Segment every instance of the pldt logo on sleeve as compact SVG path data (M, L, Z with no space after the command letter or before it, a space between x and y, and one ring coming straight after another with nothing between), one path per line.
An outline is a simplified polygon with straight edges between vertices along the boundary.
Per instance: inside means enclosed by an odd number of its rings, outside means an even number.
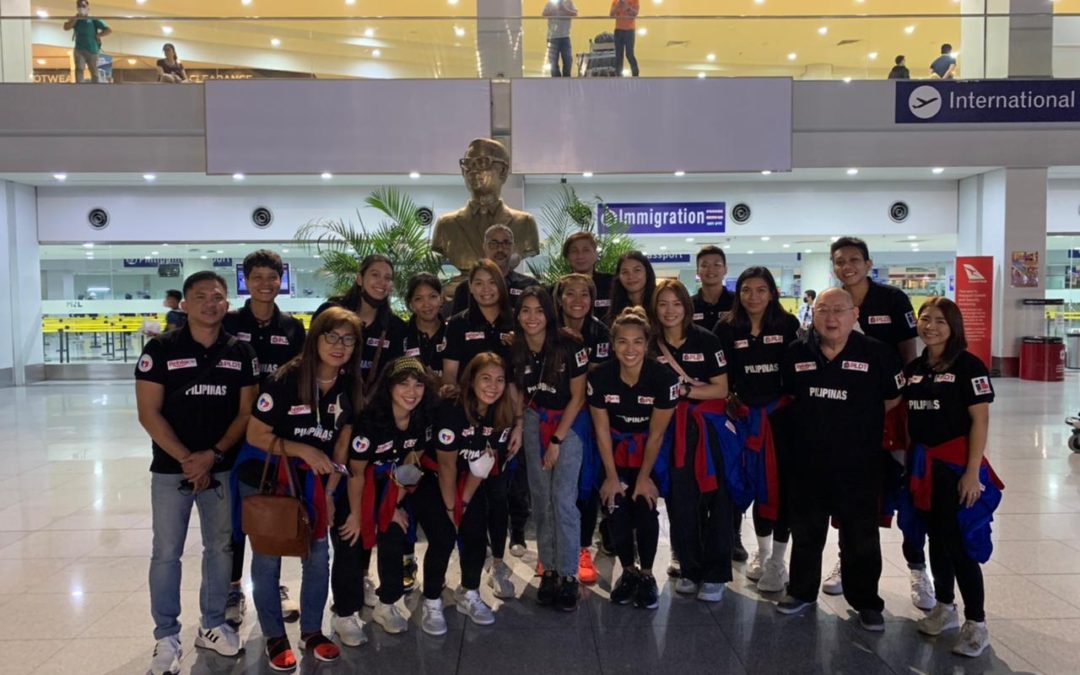
M928 84L898 80L895 92L895 122L899 124L940 123L1017 123L1040 122L1080 122L1079 80L1055 80L1039 81L1003 80L999 81L945 81Z

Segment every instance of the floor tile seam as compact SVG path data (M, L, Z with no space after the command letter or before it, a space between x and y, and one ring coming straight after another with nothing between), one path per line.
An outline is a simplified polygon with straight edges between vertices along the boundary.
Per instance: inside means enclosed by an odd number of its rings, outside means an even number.
M1022 656L1020 652L1014 645L1019 643L1012 643L1012 641L1003 637L998 633L992 632L993 624L988 624L991 629L991 649L995 641L1002 644L1026 665L1030 668L1032 673L1036 673L1041 674L1043 671L1038 670L1035 665ZM1005 622L1034 621L1025 619L1006 619L994 622L994 624Z
M135 590L127 593L121 600L111 607L103 612L99 618L93 621L76 634L74 638L70 638L68 641L84 639L89 640L101 639L93 637L82 637L95 626L106 619L108 614L125 603L141 590ZM115 593L124 593L122 590Z

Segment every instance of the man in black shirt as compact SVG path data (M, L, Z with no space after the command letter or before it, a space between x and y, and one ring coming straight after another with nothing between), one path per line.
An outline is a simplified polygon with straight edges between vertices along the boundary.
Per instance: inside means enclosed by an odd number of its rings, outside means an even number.
M506 225L493 225L485 231L483 244L485 255L496 263L503 272L512 304L516 312L521 295L525 288L540 284L535 278L515 271L510 267L511 259L514 249L514 238L513 231ZM468 308L469 300L469 286L468 282L461 282L454 291L451 315L456 314Z
M941 46L941 55L932 62L929 68L931 77L939 79L954 79L957 66L956 60L952 53L952 45L947 43Z
M184 283L184 307L189 319L184 327L148 341L136 367L136 397L140 423L151 437L153 451L151 491L153 547L149 581L156 647L151 671L163 673L178 672L181 653L179 634L181 563L192 507L197 506L203 542L202 583L200 599L202 618L195 644L229 657L240 653L238 633L226 623L225 613L232 559L232 527L228 476L238 447L243 438L257 390L258 363L253 349L222 331L222 320L228 308L226 282L213 271L193 273Z
M592 278L596 291L593 307L594 314L601 316L605 315L611 303L610 293L613 275L608 273L600 272L595 269L598 259L598 243L592 232L582 231L570 235L565 241L562 248L562 255L567 261L573 273L583 274Z
M284 266L279 254L262 248L247 255L243 263L244 282L251 296L241 309L227 313L223 322L223 331L254 347L260 367L260 375L264 379L301 352L306 332L301 321L281 311L276 304L284 271ZM245 539L234 539L232 578L226 617L234 627L239 626L245 612L245 600L241 586L245 549ZM299 619L299 607L295 600L289 598L287 586L280 589L282 601L283 615L288 622Z
M186 315L180 307L183 297L181 291L174 289L166 290L166 296L164 302L164 306L169 310L166 314L166 325L163 332L176 329L182 326L186 321Z
M814 313L814 333L790 346L781 365L785 391L794 397L792 413L800 449L790 460L791 484L789 507L793 544L788 594L777 606L778 611L792 615L815 603L821 578L822 555L831 515L839 524L844 597L858 613L861 626L870 631L884 631L883 602L877 591L882 568L878 528L882 429L886 411L898 404L903 381L902 365L890 347L853 331L860 312L847 291L832 287L818 297Z
M700 282L700 287L692 297L694 323L709 331L713 330L721 316L731 310L735 297L724 285L724 279L727 271L726 262L726 255L720 247L709 245L701 248L697 255L697 272Z

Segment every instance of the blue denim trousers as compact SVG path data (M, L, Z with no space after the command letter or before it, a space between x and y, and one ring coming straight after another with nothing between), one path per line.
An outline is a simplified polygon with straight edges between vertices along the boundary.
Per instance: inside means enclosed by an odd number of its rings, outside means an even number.
M527 472L537 533L539 559L545 570L556 570L560 576L577 576L581 518L577 507L578 487L583 454L583 443L573 431L568 432L560 447L559 455L555 467L550 470L542 469L542 459L545 448L540 448L539 415L529 408L524 412L524 450L528 468Z
M155 640L181 633L180 616L181 563L193 505L198 508L203 547L200 594L201 627L208 629L217 627L225 622L225 613L232 566L232 534L229 471L212 474L221 486L196 494L181 494L178 488L184 479L182 474L152 473L151 497L153 540L149 579L152 615L155 625L154 634Z

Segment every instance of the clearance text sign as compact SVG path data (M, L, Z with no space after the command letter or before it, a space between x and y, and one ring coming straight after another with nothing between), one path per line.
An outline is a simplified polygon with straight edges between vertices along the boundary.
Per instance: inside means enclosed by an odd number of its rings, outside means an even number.
M955 294L956 302L962 312L964 328L968 344L968 350L983 360L984 364L989 368L991 361L991 333L993 298L993 256L959 256L956 260L956 289Z

